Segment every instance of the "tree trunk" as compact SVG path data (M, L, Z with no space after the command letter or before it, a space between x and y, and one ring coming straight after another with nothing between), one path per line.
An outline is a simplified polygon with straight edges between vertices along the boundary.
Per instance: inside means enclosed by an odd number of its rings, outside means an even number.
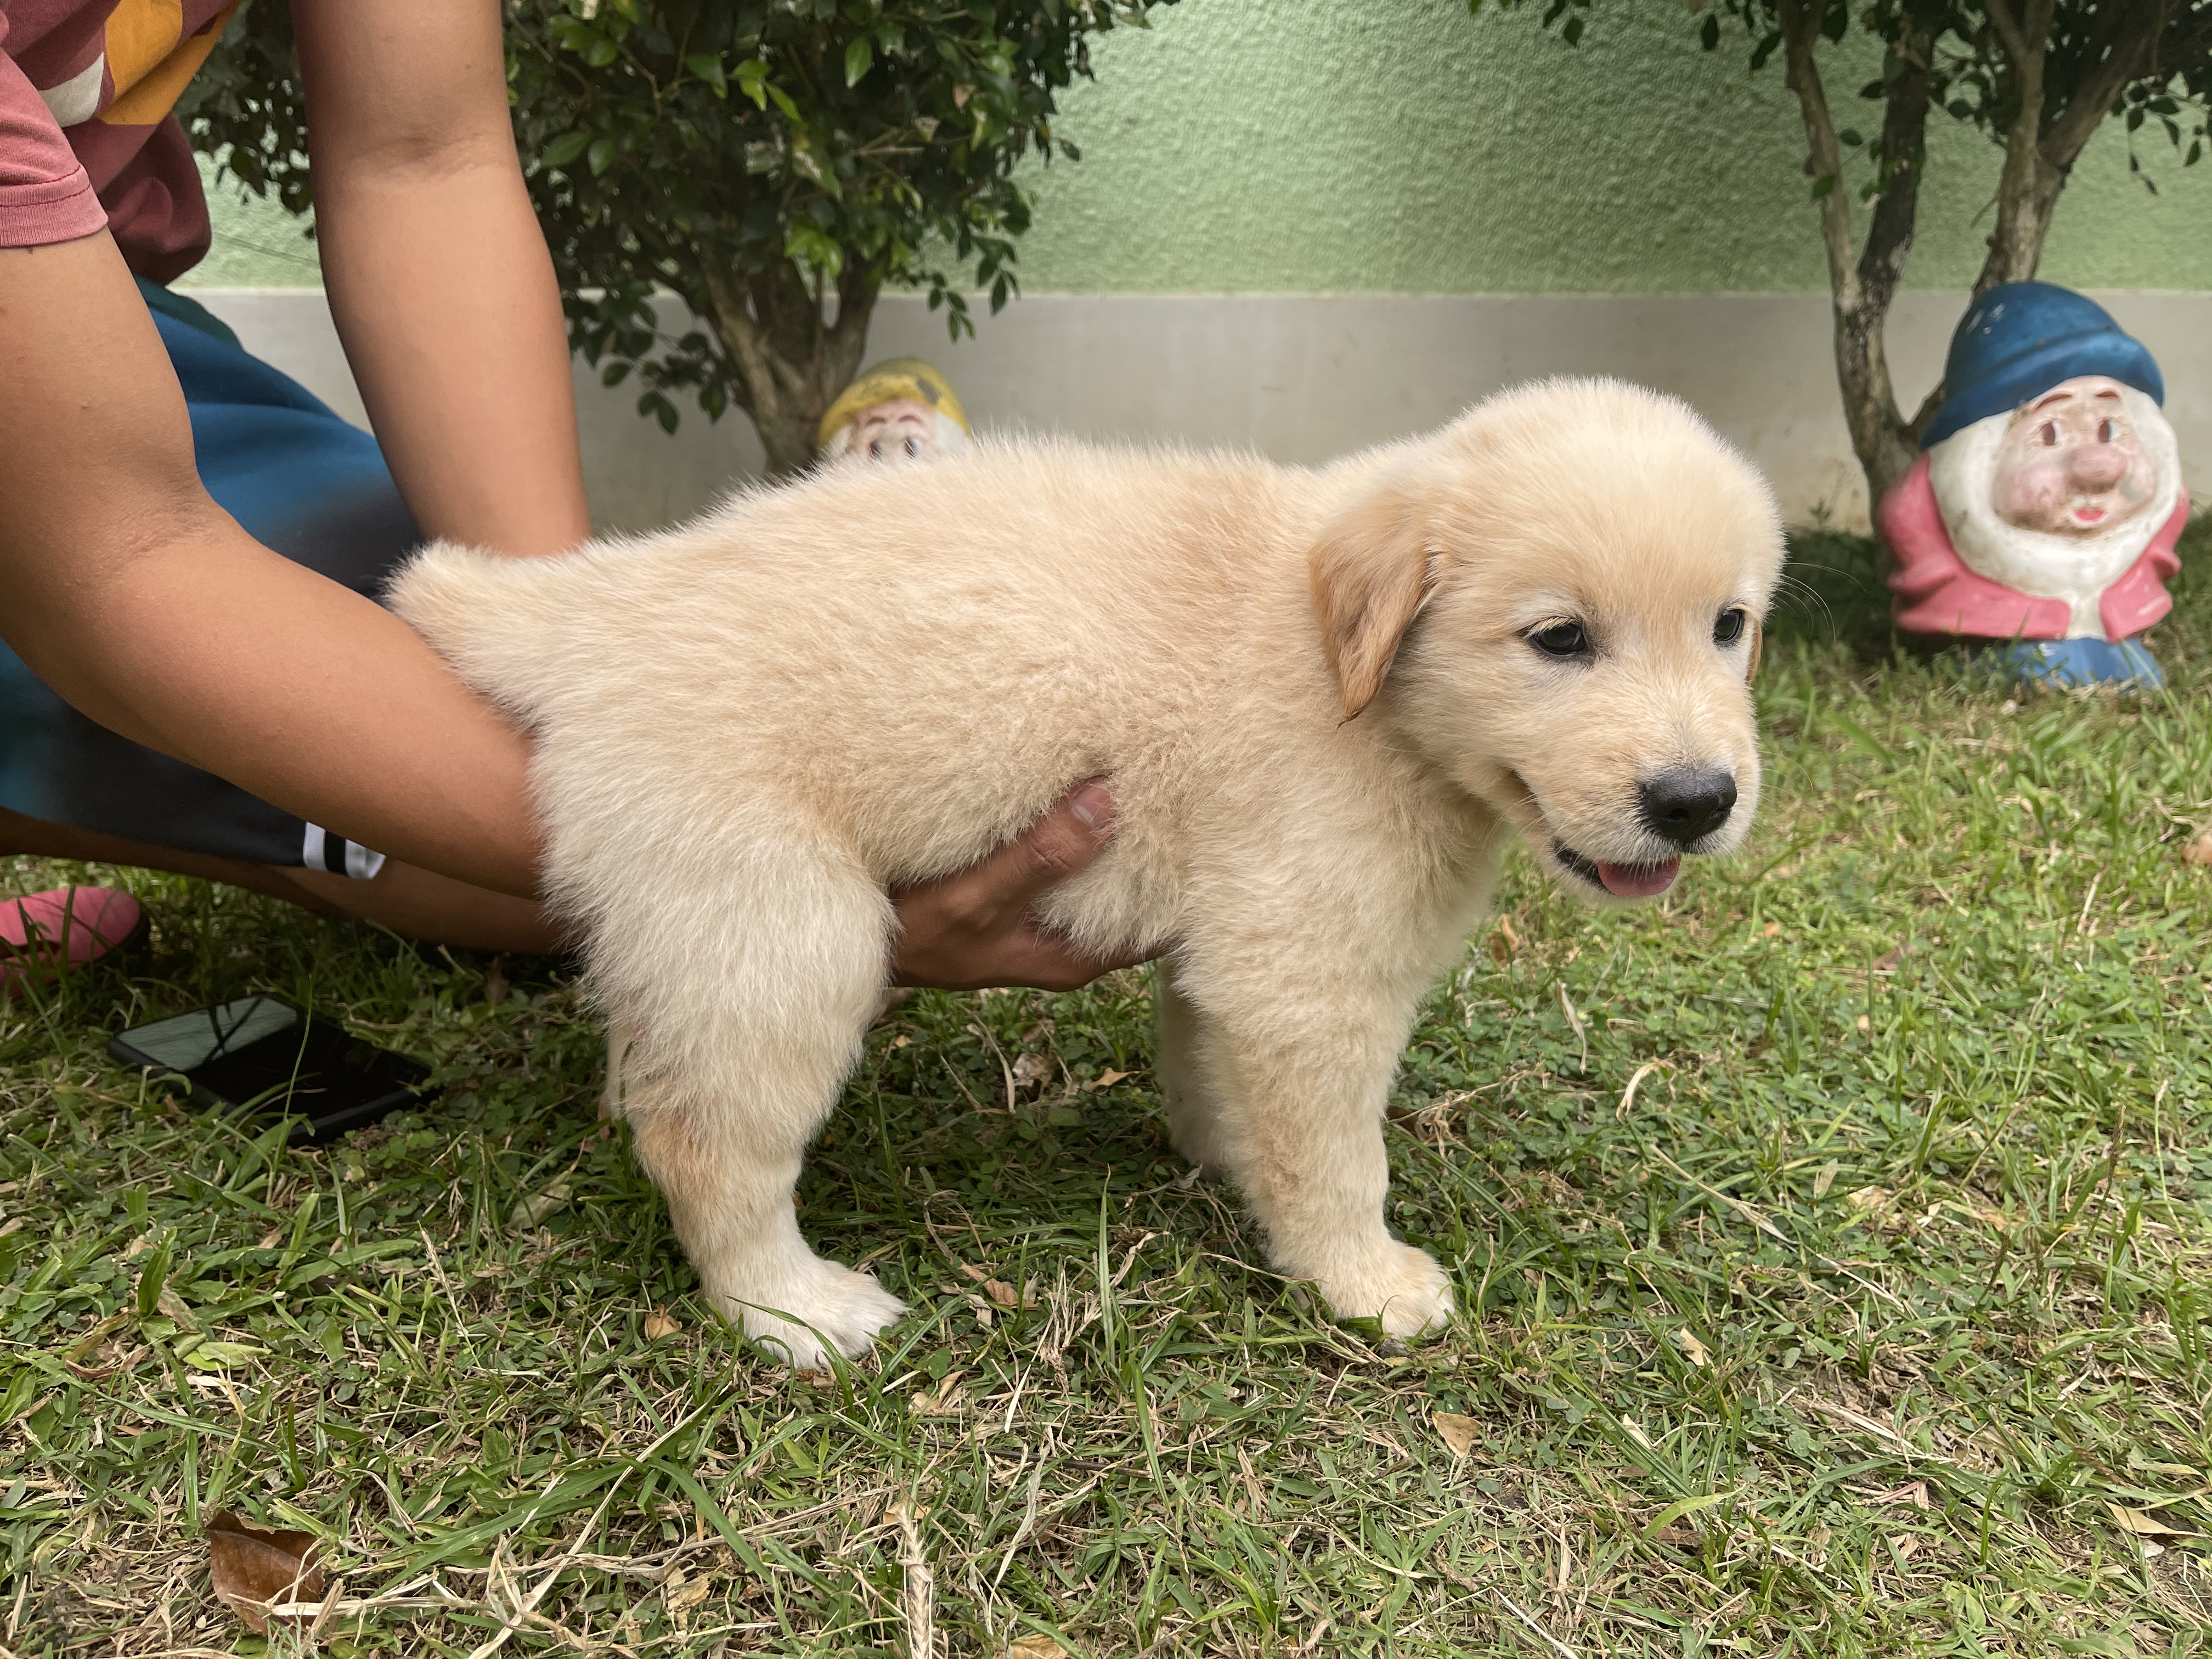
M1868 486L1869 512L1908 470L1917 453L1917 422L1907 422L1899 409L1886 353L1886 321L1908 259L1913 239L1928 109L1930 36L1908 30L1885 56L1885 120L1877 158L1879 186L1865 246L1856 256L1849 199L1841 180L1841 149L1813 54L1820 35L1821 7L1807 0L1784 0L1779 9L1784 40L1787 84L1797 95L1811 152L1806 170L1829 185L1820 199L1821 230L1830 271L1836 371L1848 428Z
M2175 11L2175 0L2130 0L2126 6L2112 5L2101 20L2106 35L2096 68L2066 95L2061 106L2051 110L2045 76L2056 0L2026 0L2016 15L2014 0L1986 0L1986 14L2012 70L2019 109L2005 138L2005 158L1998 189L1996 223L1988 240L1989 254L1972 290L1977 296L2002 283L2033 278L2057 202L2079 154L2130 83L2148 70Z
M741 283L710 271L706 276L710 325L737 371L736 400L751 417L763 443L769 477L787 477L813 464L818 424L836 397L860 370L879 282L865 266L849 263L838 279L836 315L827 320L823 295L809 288L789 261L782 261Z
M2056 0L2026 0L2022 13L2016 20L2007 0L1990 0L1986 13L2011 65L2018 99L2016 113L2005 137L2004 161L1998 187L1996 223L1988 240L1990 252L1973 289L1976 297L2003 283L2032 279L2039 265L2041 249L2065 174L2064 167L2052 166L2044 155L2045 74Z

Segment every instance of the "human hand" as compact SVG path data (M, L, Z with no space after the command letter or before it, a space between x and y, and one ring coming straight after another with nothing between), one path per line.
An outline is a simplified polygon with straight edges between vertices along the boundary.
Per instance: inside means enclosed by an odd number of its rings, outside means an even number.
M1068 941L1038 927L1030 908L1044 892L1092 862L1116 829L1112 797L1103 781L1093 779L1079 785L1022 834L968 869L891 895L899 921L892 983L957 990L1014 986L1061 991L1075 989L1107 972L1146 959L1142 954L1099 958L1082 953Z

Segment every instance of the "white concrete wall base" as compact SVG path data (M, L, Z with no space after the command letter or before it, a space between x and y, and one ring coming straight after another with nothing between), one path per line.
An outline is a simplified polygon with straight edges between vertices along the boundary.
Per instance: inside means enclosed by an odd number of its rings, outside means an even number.
M1867 507L1834 385L1827 297L1819 295L1033 295L992 318L977 304L977 337L954 345L922 300L901 294L879 301L868 359L918 354L943 367L980 425L1067 432L1089 438L1247 447L1287 462L1319 463L1365 445L1431 428L1496 389L1550 374L1614 374L1682 396L1769 473L1790 520L1865 526ZM761 465L760 446L739 413L713 424L693 405L673 438L635 411L635 387L606 388L580 362L577 381L587 483L598 520L607 528L651 528L697 510ZM2212 480L2212 293L2099 292L2095 296L2155 354L2167 381L2167 405L2199 500ZM203 288L194 295L237 330L249 349L295 376L351 420L367 424L320 291ZM1903 294L1890 320L1891 357L1902 396L1916 402L1936 380L1949 334L1966 303L1962 292Z

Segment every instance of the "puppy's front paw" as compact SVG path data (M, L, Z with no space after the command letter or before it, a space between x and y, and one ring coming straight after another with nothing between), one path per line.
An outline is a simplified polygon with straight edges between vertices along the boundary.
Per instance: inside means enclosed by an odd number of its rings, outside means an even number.
M1317 1287L1339 1318L1375 1318L1389 1336L1410 1337L1437 1329L1449 1322L1455 1305L1449 1279L1442 1266L1422 1249L1391 1241L1378 1249L1315 1275Z
M857 1358L871 1348L876 1335L906 1312L905 1304L883 1289L872 1274L855 1272L817 1257L779 1289L751 1294L724 1293L717 1297L732 1320L740 1323L747 1336L771 1357L799 1370L824 1370L829 1364L829 1346L848 1358Z

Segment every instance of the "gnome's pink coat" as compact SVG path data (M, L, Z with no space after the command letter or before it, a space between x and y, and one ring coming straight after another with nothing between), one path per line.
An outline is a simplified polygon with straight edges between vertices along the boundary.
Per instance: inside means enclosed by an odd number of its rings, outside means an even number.
M1895 558L1888 582L1897 597L1896 622L1905 631L1996 639L2056 640L2068 637L2071 610L2064 600L2027 595L1972 572L1955 551L1942 519L1929 477L1929 459L1924 453L1881 501L1877 523ZM2172 605L2163 584L2179 569L2174 546L2188 520L2189 499L2185 487L2172 514L2136 562L2100 594L2100 612L2108 640L2120 641L2139 634L2165 616Z

